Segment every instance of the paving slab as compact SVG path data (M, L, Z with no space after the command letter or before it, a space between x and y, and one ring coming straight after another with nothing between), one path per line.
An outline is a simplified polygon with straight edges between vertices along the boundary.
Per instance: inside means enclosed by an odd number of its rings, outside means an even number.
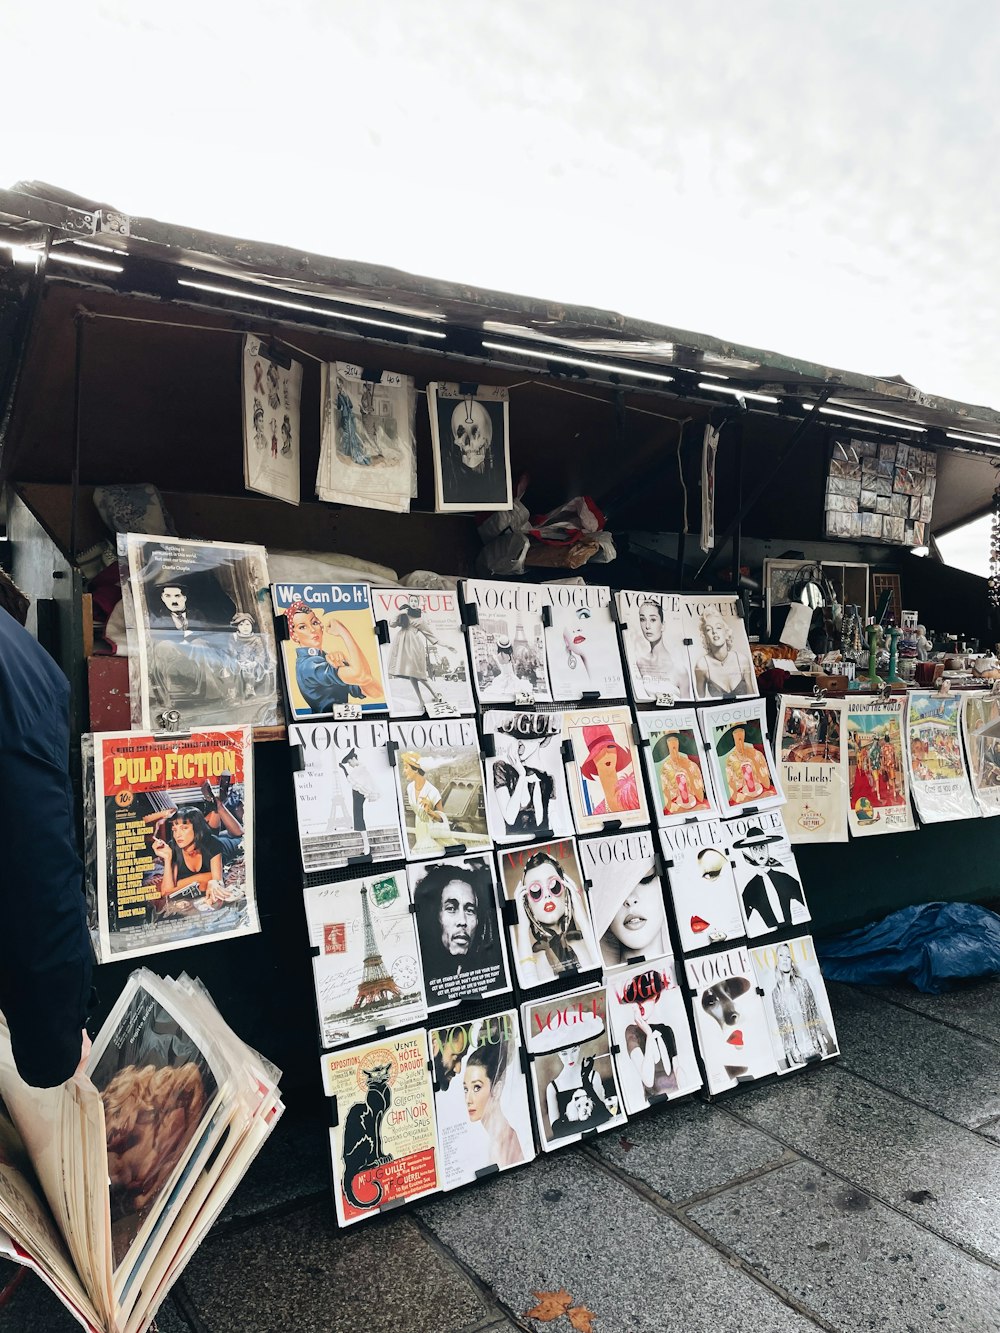
M927 1016L958 1027L995 1043L1000 1043L1000 979L992 978L966 984L954 991L938 995L925 994L908 985L860 987L863 992L904 1006Z
M970 1127L1000 1118L1000 1046L964 1031L946 1031L909 1006L905 1008L848 986L831 984L829 990L842 1056L841 1065L948 1118Z
M772 1138L747 1125L737 1123L717 1107L700 1101L660 1107L631 1121L619 1132L607 1132L590 1141L591 1148L607 1161L655 1189L663 1197L676 1203L713 1190L731 1181L786 1159L789 1153Z
M974 1259L818 1167L802 1161L692 1206L689 1217L842 1333L998 1333L1000 1329L1000 1272Z
M80 1333L80 1326L43 1282L33 1272L29 1272L12 1297L9 1304L0 1308L0 1333ZM191 1327L178 1311L169 1295L158 1314L157 1325L160 1333L192 1333ZM18 1273L17 1265L0 1259L0 1290Z
M733 1115L779 1137L785 1144L852 1180L856 1184L955 1242L1000 1263L1000 1146L851 1075L846 1069L829 1066L758 1089L751 1089L726 1101L726 1109Z
M534 1291L568 1291L575 1304L593 1311L596 1333L630 1333L665 1330L705 1333L748 1328L774 1333L814 1333L815 1325L780 1301L774 1294L728 1264L721 1255L619 1181L612 1179L579 1148L543 1157L525 1168L417 1206L422 1220L456 1256L492 1288L506 1307L538 1333L571 1333L565 1317L543 1324L523 1314L535 1305Z
M299 1116L286 1112L224 1210L219 1224L253 1216L303 1197L330 1191L329 1130L318 1117Z
M459 1267L442 1256L407 1215L381 1218L338 1232L332 1217L332 1203L317 1203L291 1214L263 1219L255 1225L208 1238L185 1272L185 1286L196 1316L213 1333L368 1333L451 1333L485 1327L503 1317L503 1311L486 1300Z

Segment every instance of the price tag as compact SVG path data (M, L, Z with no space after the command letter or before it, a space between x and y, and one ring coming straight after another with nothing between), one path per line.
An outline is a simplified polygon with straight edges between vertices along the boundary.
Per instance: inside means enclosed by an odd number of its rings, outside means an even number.
M345 703L334 706L333 715L335 720L342 721L359 721L362 717L362 707L360 703L356 702L345 702Z
M658 708L672 708L676 702L675 698L669 693L661 693L656 695L655 703Z
M514 703L516 707L523 708L532 708L535 704L535 697L529 692L515 694Z

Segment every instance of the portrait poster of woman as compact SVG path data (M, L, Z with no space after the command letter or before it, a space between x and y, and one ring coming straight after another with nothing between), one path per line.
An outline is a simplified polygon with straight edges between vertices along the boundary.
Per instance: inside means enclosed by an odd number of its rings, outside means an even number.
M413 378L393 371L370 371L353 364L337 362L321 365L321 433L319 466L316 479L316 498L327 502L395 512L408 512L416 490L415 423L416 395Z
M390 724L390 736L394 746L396 792L405 835L405 855L408 860L420 860L492 847L487 825L485 792L480 744L475 722L470 719L442 719L431 722L398 722Z
M465 579L462 583L462 596L471 622L468 627L468 644L476 695L480 704L513 705L526 698L538 703L551 701L543 616L542 590L535 585L493 580Z
M118 533L118 554L128 646L131 722L136 729L162 730L164 713L177 713L180 730L219 725L273 726L281 720L277 687L278 659L272 620L264 599L268 585L267 553L264 546Z
M764 701L719 705L699 711L699 719L703 736L708 744L714 782L724 814L737 814L746 807L762 809L784 804L785 799L767 736Z
M214 731L197 731L173 738L133 731L96 733L88 741L93 757L86 767L93 785L93 849L96 859L91 931L99 961L133 958L260 931L255 889L253 832L255 815L251 729L240 727Z
M573 702L585 697L620 699L626 696L623 660L612 609L612 594L609 588L596 584L542 584L540 590L545 608L545 633L552 698L560 702Z
M371 589L376 624L383 623L385 639L380 645L390 712L394 718L464 716L475 712L466 642L457 592L449 589Z
M275 613L284 619L286 632L280 644L282 664L290 716L294 719L387 715L388 708L368 584L281 584L271 585Z
M385 721L331 721L290 723L287 740L293 754L293 779L302 865L306 873L341 868L357 857L378 863L402 858L404 845L396 788L396 772L389 748L389 724Z
M427 387L435 481L435 511L440 512L471 512L506 511L512 508L508 391L506 387L478 385L471 389L456 383L430 382Z
M840 1054L830 1005L812 936L805 935L794 939L752 947L751 954L759 983L763 990L769 1030L778 1073L786 1073L809 1064L819 1063Z
M549 1152L579 1140L582 1134L594 1129L600 1133L626 1123L618 1077L611 1051L611 1037L608 1024L606 990L602 985L560 994L543 1001L522 1004L522 1023L530 1064L536 1118L543 1150Z
M221 1069L213 1068L211 1042L178 1015L156 977L144 970L133 973L107 1022L94 1042L87 1070L104 1103L110 1183L112 1263L117 1273L127 1273L169 1202L173 1187L187 1167L200 1170L225 1131L225 1118L212 1122L220 1101Z
M381 1037L375 1041L322 1055L321 1066L324 1090L335 1106L330 1142L335 1205L338 1223L344 1227L378 1215L380 1208L397 1201L412 1201L440 1190L433 1088L429 1068L429 1049L426 1031L419 1028Z
M980 811L985 817L1000 815L1000 700L991 693L965 693L962 698L961 728L969 764L971 785Z
M490 709L482 717L486 766L487 821L493 840L499 845L572 835L574 828L567 784L566 769L562 756L562 718L560 714L523 711L511 712Z
M752 939L810 921L810 913L796 860L784 823L784 810L776 808L726 820L725 829L747 935Z
M758 697L758 688L745 623L740 613L742 605L738 596L712 596L710 600L703 596L687 596L686 601L689 611L687 636L692 641L689 648L696 699L700 701Z
M512 921L507 913L510 948L518 984L525 991L559 980L567 981L600 968L601 958L594 933L575 842L572 837L499 853L503 892L507 903L515 905Z
M581 840L579 850L593 923L605 971L626 963L643 961L669 952L670 946L658 857L651 831L642 831Z
M792 844L815 842L847 842L848 760L845 732L846 703L844 699L821 699L789 695L779 697L776 723L779 770L786 798L785 821Z
M630 1116L648 1109L650 1105L690 1094L702 1086L690 1025L681 986L677 982L673 958L667 955L636 965L628 965L609 971L606 978L612 1037L618 1049L615 1060L623 1096L624 1109Z
M981 814L973 794L960 736L960 719L962 700L959 695L944 695L931 691L913 691L909 694L906 726L907 758L914 802L921 823L930 823L977 817Z
M908 772L904 756L903 730L906 725L907 700L904 696L883 700L848 699L846 725L849 772L848 824L851 837L865 837L914 830L915 824L910 803Z
M721 821L705 821L688 825L677 825L660 830L661 849L682 950L686 954L728 941L740 940L746 935L728 846L726 825Z
M691 709L637 711L644 761L653 797L654 822L663 827L696 819L719 817L721 813L711 776L711 770L706 762L696 711Z
M532 1160L536 1154L531 1125L527 1079L522 1069L520 1029L517 1010L511 1009L470 1021L430 1029L430 1036L441 1183L445 1191L476 1181L478 1173L494 1168L502 1172Z
M480 1000L511 991L492 856L483 857L455 857L409 865L407 873L417 932L424 989L428 1011L433 1012L471 1000Z
M322 1044L327 1049L374 1035L378 1029L392 1030L422 1022L427 1016L416 931L405 872L399 869L381 874L304 887L303 896L310 945L317 951L312 961Z
M661 592L624 590L615 594L632 694L636 702L655 703L669 707L675 702L691 701L695 697L686 642L690 632L684 596Z
M630 709L625 706L563 713L563 737L572 747L572 761L569 767L569 785L571 805L578 833L604 832L617 827L635 827L649 823L649 815Z
M748 946L740 946L729 950L686 959L684 963L688 987L691 992L696 1036L705 1069L709 1094L716 1094L774 1073L777 1069L764 1002L758 991L759 983Z

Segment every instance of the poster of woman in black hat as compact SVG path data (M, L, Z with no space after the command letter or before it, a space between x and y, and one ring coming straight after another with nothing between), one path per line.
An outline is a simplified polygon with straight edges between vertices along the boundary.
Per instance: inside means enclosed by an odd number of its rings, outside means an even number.
M483 731L492 737L493 755L486 760L487 813L491 834L497 843L536 841L548 835L559 837L570 835L573 831L564 764L561 755L562 720L559 714L491 710L483 716Z
M793 852L778 810L773 810L746 819L733 821L730 833L735 874L748 936L752 938L808 921L810 916Z

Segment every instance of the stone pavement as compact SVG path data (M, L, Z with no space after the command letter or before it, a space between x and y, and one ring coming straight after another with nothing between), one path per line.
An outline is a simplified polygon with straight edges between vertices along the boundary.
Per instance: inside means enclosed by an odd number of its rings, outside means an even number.
M533 1292L564 1289L593 1315L593 1333L658 1330L668 1333L787 1333L817 1329L854 1333L1000 1333L1000 980L938 998L903 989L830 987L843 1057L839 1063L707 1103L688 1101L474 1187L339 1233L331 1221L325 1130L290 1114L160 1313L160 1333L510 1333L514 1329L573 1333L568 1316L541 1323L524 1314L536 1304ZM69 1333L75 1326L37 1280L30 1276L0 1315L0 1333Z

